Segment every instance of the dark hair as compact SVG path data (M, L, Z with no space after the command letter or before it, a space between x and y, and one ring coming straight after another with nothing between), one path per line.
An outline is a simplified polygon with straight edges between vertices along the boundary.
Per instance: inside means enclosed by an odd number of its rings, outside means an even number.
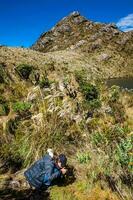
M67 163L67 159L65 155L64 154L60 154L58 157L58 161L62 162L61 163L61 166L64 167L65 167Z

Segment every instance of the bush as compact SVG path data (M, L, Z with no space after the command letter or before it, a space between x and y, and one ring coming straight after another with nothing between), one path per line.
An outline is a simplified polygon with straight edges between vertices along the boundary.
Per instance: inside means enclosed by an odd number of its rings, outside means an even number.
M25 112L29 110L31 106L31 104L27 102L16 102L13 106L13 110L16 112L20 113L21 112Z
M96 87L96 86L93 85L88 83L85 83L80 86L81 90L82 91L84 96L86 97L84 98L88 101L91 101L95 99L97 99L99 94L98 95L98 91Z
M2 64L0 64L0 83L5 83L5 73L4 68Z
M99 132L96 132L92 134L92 143L97 146L100 146L102 144L106 145L106 142L107 140L104 134Z
M4 81L5 83L4 78L0 69L0 83L4 83Z
M12 134L15 134L15 132L19 123L19 119L18 121L17 117L14 119L10 119L7 123L7 131Z
M98 99L99 95L98 88L94 85L89 83L86 76L86 71L85 73L83 69L82 71L79 71L75 72L76 81L79 83L80 89L84 96L87 101L91 101L97 99Z
M3 103L5 104L0 104L0 116L4 116L8 115L8 114L10 110L7 103Z
M120 96L120 87L115 85L113 85L110 90L110 94L109 99L111 102L114 102L118 100Z
M0 104L6 103L6 101L3 96L0 96Z
M84 110L85 109L89 109L93 110L98 109L101 107L101 103L100 99L95 99L91 101L89 101L85 100L83 103Z
M118 103L117 101L113 102L110 101L109 104L110 108L111 106L112 111L112 115L114 118L116 123L123 123L124 122L126 118L125 113L125 109L123 105L120 101Z
M40 88L46 88L50 86L50 83L47 77L43 77L42 80L39 81Z
M77 159L80 163L84 163L82 164L88 163L89 160L90 162L91 158L88 152L80 152L82 153L77 153Z
M26 80L29 79L29 75L30 75L33 69L33 67L27 64L20 64L20 65L15 68L15 69L21 78Z
M133 165L133 159L132 150L132 146L133 138L129 137L127 138L122 140L117 146L116 153L115 157L117 162L120 163L121 166L124 167L128 168L129 169L133 168L132 163Z
M0 116L3 116L8 115L8 114L10 110L8 105L5 99L3 98L5 97L0 96Z
M76 81L80 84L78 85L82 85L83 82L87 82L86 70L85 72L85 70L81 70L79 71L75 71L75 77Z

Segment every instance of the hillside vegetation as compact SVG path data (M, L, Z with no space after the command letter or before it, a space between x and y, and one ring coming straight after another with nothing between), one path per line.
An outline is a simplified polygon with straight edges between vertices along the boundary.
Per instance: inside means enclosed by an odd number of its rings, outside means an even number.
M34 45L29 49L0 46L0 155L0 194L2 199L40 199L63 200L107 200L132 199L133 169L132 143L133 137L133 95L132 91L126 91L117 86L107 87L105 83L108 78L121 77L133 77L133 59L132 55L133 45L133 32L123 33L117 29L114 25L96 23L89 21L76 12L74 12L59 22L52 30L42 35ZM33 162L43 156L49 147L53 148L58 154L63 152L68 156L69 172L61 185L50 188L49 193L42 191L40 195L30 192L24 182L23 171Z

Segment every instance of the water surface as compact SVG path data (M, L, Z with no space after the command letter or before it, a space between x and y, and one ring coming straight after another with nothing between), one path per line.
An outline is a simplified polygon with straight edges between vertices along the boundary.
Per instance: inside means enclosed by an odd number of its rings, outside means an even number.
M132 88L133 90L133 77L128 78L126 77L122 78L116 78L108 79L106 83L108 85L106 86L112 87L110 86L116 85L122 88L131 90Z

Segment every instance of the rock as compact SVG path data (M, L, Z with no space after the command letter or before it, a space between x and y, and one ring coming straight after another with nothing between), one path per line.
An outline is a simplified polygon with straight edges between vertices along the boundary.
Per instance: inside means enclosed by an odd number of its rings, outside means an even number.
M64 84L61 80L59 83L59 90L62 92L64 92L65 88Z
M50 37L46 37L43 39L41 39L41 43L44 45L48 44L50 42L54 40Z
M101 39L97 39L95 42L91 43L90 48L89 46L89 51L94 51L92 50L100 49L102 45L102 40Z
M111 56L105 53L102 53L99 57L99 61L106 61L110 59L111 57Z
M81 16L77 16L79 17L75 17L72 19L73 23L77 24L78 25L82 23L87 21L85 17Z
M56 28L56 32L64 33L65 32L71 32L72 30L70 26L66 24L62 24L62 25Z
M92 22L90 22L88 23L87 21L86 26L86 30L91 30L94 26Z
M75 49L80 47L84 45L86 42L85 40L81 40L76 43L76 44L71 46L70 49Z
M131 35L123 35L125 36L121 37L121 40L117 40L117 42L116 40L117 44L123 45L127 45L125 44L131 39L130 36Z
M70 13L69 17L76 17L80 16L80 13L77 11L72 11L74 12Z
M115 29L115 33L117 31L119 33L118 29L117 28L116 24L112 23L105 25L99 30L102 32L107 32L114 31ZM117 30L116 30L116 29L117 29Z
M94 50L98 50L101 46L105 49L106 48L117 48L117 45L119 49L120 49L118 45L117 40L122 42L121 39L121 32L114 23L106 24L95 22L88 20L83 16L81 16L79 12L75 11L71 13L66 17L65 17L54 26L51 30L46 33L42 34L35 44L32 47L32 49L43 52L51 52L65 50L74 50L78 48L83 50L83 52L88 52L88 53ZM86 41L85 45L85 49L84 47L80 41L84 41L85 40ZM99 39L103 41L102 44L99 44ZM128 49L130 48L132 52L132 47L127 47ZM125 32L124 35L126 35Z
M94 39L94 41L98 39L102 34L103 33L100 32L96 33L90 37L90 40L93 41Z

